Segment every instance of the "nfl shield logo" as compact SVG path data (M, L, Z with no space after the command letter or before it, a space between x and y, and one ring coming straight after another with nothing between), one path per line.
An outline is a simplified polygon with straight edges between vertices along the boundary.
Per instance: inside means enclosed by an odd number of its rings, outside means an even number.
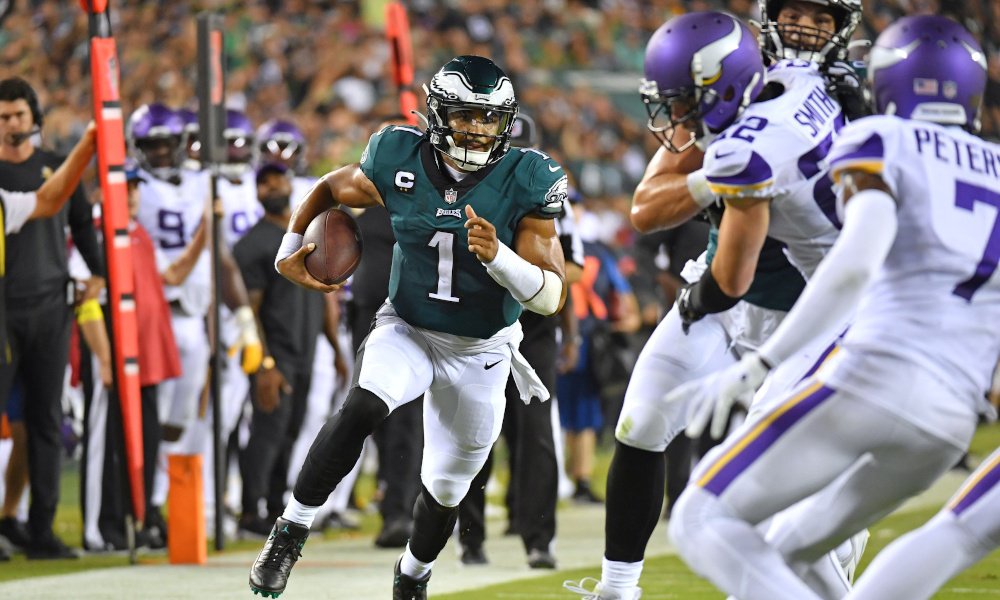
M948 99L954 99L957 95L957 86L956 82L952 81L945 81L943 84L942 89L944 97Z
M457 201L457 194L456 190L452 189L447 189L444 194L444 199L448 205L453 204Z

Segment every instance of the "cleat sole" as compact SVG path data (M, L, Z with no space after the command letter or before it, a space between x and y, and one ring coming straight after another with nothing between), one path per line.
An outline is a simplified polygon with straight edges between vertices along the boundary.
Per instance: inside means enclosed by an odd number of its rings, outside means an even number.
M276 599L280 596L282 592L277 592L262 590L250 585L250 589L253 591L254 595L260 594L264 598L268 598L268 597Z

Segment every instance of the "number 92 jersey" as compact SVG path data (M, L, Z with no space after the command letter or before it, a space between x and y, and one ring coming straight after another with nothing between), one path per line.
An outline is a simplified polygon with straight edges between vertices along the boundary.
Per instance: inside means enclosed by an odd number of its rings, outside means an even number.
M845 128L829 153L832 177L838 181L845 170L852 169L880 175L896 200L898 224L896 237L882 269L859 307L858 317L845 338L843 345L906 358L934 373L965 397L983 397L1000 351L1000 276L996 272L1000 250L1000 148L958 128L888 116L873 116L855 122Z
M844 120L840 107L825 91L825 83L815 64L797 60L784 60L769 69L767 76L770 89L779 84L785 89L779 96L751 104L740 118L709 146L704 159L704 172L712 192L723 198L771 198L768 236L785 243L789 261L809 278L837 237L839 223L835 215L835 194L827 172L826 155Z
M485 267L468 248L465 207L471 205L477 214L496 226L498 240L513 249L515 229L524 216L550 219L558 217L567 194L567 179L561 167L539 150L512 148L500 161L469 174L458 183L441 173L434 150L421 131L411 126L390 126L372 136L359 164L364 174L373 182L389 213L395 239L388 297L397 313L411 325L465 337L488 338L516 321L523 309L510 293L491 278Z

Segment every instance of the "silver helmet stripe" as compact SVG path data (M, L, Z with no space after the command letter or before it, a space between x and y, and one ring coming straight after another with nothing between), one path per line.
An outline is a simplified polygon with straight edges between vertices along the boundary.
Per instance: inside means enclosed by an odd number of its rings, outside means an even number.
M966 42L962 39L961 43L965 49L969 52L973 60L979 64L985 71L987 68L987 61L985 55L981 52L972 47Z
M877 46L872 47L869 57L868 72L870 81L877 70L893 66L903 60L921 44L922 40L918 38L914 40L909 44L902 48L886 48L881 46Z

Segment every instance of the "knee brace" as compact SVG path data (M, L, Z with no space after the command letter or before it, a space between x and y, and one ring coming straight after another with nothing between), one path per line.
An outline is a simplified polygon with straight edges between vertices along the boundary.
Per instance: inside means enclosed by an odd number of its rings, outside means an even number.
M360 387L354 387L350 392L342 410L328 420L311 446L295 485L294 496L302 503L308 506L320 506L326 501L330 493L353 468L360 457L365 439L389 413L388 406L375 394Z

